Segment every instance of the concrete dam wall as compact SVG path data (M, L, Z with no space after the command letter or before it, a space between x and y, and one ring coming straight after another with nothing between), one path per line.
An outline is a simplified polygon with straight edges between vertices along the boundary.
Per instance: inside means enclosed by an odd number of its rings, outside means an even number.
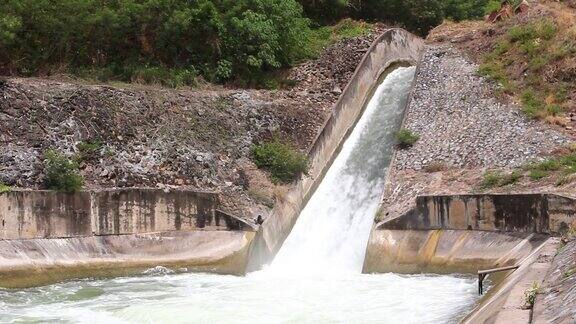
M111 190L70 194L47 191L16 191L0 195L0 286L15 287L30 286L72 278L91 276L108 276L134 273L159 265L171 268L232 274L244 274L247 269L256 269L273 257L291 230L302 208L321 181L327 169L359 119L375 88L393 65L413 65L418 64L423 47L423 40L401 29L389 29L373 42L333 109L331 117L327 120L309 152L310 171L297 182L283 200L277 203L270 217L258 228L219 210L215 194L210 193L145 189Z
M535 282L542 283L551 264L546 260L551 260L558 249L560 239L550 236L562 234L576 226L576 199L553 194L483 194L478 195L428 196L417 197L415 208L402 216L384 221L374 226L367 248L363 271L369 273L389 272L412 273L425 272L442 273L463 272L474 273L478 270L515 265L518 269L497 274L492 278L494 286L462 322L467 323L491 323L530 322L530 310L523 307L524 293Z
M240 219L218 210L217 196L213 193L188 191L176 191L166 192L154 189L124 189L92 192L80 192L72 194L50 191L17 191L0 194L0 286L13 287L29 286L72 278L88 276L104 276L129 274L160 265L172 268L235 274L244 274L248 248L256 230Z
M485 194L482 195L421 196L416 198L416 207L407 213L391 220L386 220L377 225L377 229L395 229L424 230L439 229L462 230L474 230L528 233L562 234L572 226L576 226L576 200L571 198L553 194Z
M64 238L82 236L120 234L138 234L164 231L217 230L252 230L249 224L240 219L217 210L217 197L213 192L175 191L166 192L154 189L120 189L91 192L66 193L51 191L14 191L0 195L0 239Z
M279 249L294 225L302 209L322 180L324 175L339 151L343 142L351 132L362 113L373 91L387 70L394 64L407 64L414 65L418 64L423 47L423 40L401 29L390 29L376 39L357 68L353 76L337 102L330 117L325 123L322 131L316 139L309 153L310 171L304 175L288 193L281 202L277 203L273 211L260 228L251 250L249 270L254 270L269 262Z

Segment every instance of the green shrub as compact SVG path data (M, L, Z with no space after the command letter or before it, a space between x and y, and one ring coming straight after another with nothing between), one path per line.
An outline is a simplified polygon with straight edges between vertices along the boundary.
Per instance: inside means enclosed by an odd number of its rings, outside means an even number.
M517 171L514 171L510 173L503 176L502 177L498 184L500 186L505 186L507 185L516 183L517 181L521 179L522 175L521 173Z
M526 41L535 39L537 36L536 30L534 26L532 25L525 25L523 26L515 26L509 29L508 34L509 39L513 42L526 42Z
M530 89L524 91L521 96L521 100L523 105L523 112L528 116L532 118L537 118L539 113L543 108L544 104L541 100L537 98L536 94Z
M1 182L0 183L0 194L10 192L12 190L11 186L9 186Z
M398 146L401 148L407 148L412 146L413 145L419 140L420 136L412 132L411 130L407 129L402 129L396 133L396 138L398 142Z
M528 308L533 308L536 298L536 296L539 290L539 286L537 282L533 282L531 287L525 291L524 296L525 302L525 306Z
M539 56L535 57L529 61L529 68L533 71L538 71L545 66L548 62L547 58L543 56Z
M530 169L534 170L549 171L555 171L560 169L561 165L556 159L549 159L541 162L535 163L530 166Z
M538 24L538 36L546 40L549 40L553 38L556 34L557 30L556 26L552 21L548 20L544 20Z
M478 72L477 70L478 75L485 76L501 84L505 92L511 92L515 89L512 84L508 78L505 70L503 66L499 63L495 61L487 61L479 66Z
M511 48L511 43L505 40L497 43L497 44L493 50L492 53L493 56L500 56L504 54L510 50Z
M281 182L290 182L296 179L301 174L307 172L307 157L293 148L289 145L284 143L277 139L275 140L254 146L252 150L252 158L257 166L270 172L272 181L276 183Z
M556 104L548 104L550 105L546 105L546 111L548 115L555 116L561 114L563 111L562 107L560 105Z
M502 176L501 172L496 170L494 171L486 171L483 176L482 182L481 182L480 186L482 189L486 189L495 187L500 183Z
M84 141L77 144L76 147L78 151L77 158L78 161L82 161L90 159L94 157L98 154L102 147L102 145L101 141L97 140L95 141Z
M563 275L565 279L566 278L567 278L575 274L576 274L576 267L572 267L572 268L565 271Z
M484 14L487 15L495 11L500 10L501 6L501 2L497 0L490 0L488 2L484 8Z
M528 175L532 181L537 181L548 176L549 174L547 171L535 169L534 170L530 170Z
M484 173L480 186L481 189L487 189L492 188L497 186L500 187L516 183L522 178L522 173L518 171L513 171L509 173L505 174L498 170L491 170L493 171L488 171Z
M54 150L48 150L45 154L44 166L45 180L45 186L49 189L67 192L75 192L81 189L84 182L83 177L79 174L77 162Z
M366 23L362 21L357 21L350 19L344 19L333 27L332 30L333 38L338 40L357 37L365 35L369 33L372 29L372 25Z

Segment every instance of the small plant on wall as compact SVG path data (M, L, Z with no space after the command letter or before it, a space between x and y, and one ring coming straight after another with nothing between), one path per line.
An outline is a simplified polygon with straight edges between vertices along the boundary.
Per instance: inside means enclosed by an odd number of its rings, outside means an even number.
M67 192L75 192L81 190L84 183L83 177L79 174L78 167L78 163L74 160L59 152L54 150L48 150L45 154L44 166L45 180L45 186L49 189Z
M533 282L531 287L525 291L524 296L525 301L524 307L528 309L532 309L535 303L537 292L538 294L539 286L537 282Z
M0 182L0 194L9 192L13 189L11 187L7 185L2 182Z
M411 130L403 128L396 134L396 138L398 142L398 147L402 149L404 149L408 148L412 146L419 140L420 136L411 131Z

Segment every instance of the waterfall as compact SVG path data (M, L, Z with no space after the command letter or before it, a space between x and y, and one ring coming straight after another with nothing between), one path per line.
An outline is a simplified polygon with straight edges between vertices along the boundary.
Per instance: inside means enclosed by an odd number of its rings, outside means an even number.
M270 270L311 273L312 272L361 272L370 231L384 187L385 179L395 143L395 134L400 126L409 91L416 71L414 67L399 67L388 74L376 89L363 114L348 138L319 186L301 213L293 229L270 266Z

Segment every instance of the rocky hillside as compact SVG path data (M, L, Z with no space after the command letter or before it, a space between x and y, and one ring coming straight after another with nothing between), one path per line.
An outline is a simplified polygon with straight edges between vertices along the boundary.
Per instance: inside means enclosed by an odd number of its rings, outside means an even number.
M562 103L563 107L557 114L544 116L528 114L522 98L522 88L528 89L526 77L514 76L512 69L501 72L509 79L510 85L506 91L502 91L504 79L496 80L492 76L481 73L486 60L492 58L494 47L503 42L514 28L522 28L550 18L558 26L564 24L556 9L561 4L545 2L541 4L535 3L527 12L497 23L478 22L446 23L432 31L427 40L427 47L416 77L416 84L403 126L421 137L410 149L398 150L391 166L380 220L396 217L411 208L417 195L430 194L457 194L479 192L556 192L574 196L576 192L576 138L571 125L575 120L573 103L576 98L575 82L567 86L568 91ZM523 75L532 75L534 91L548 91L547 82L556 82L557 87L564 82L550 77L549 73L565 73L571 70L557 68L570 63L574 56L557 57L551 67L545 66L546 74L531 71L525 57L518 55L510 66L524 66ZM563 38L568 31L559 29L555 37ZM569 11L561 16L569 16L575 10L563 5Z
M251 217L257 213L265 214L267 206L273 204L274 194L282 191L268 181L249 159L251 148L255 143L278 136L300 150L306 152L362 56L381 29L377 27L369 35L343 40L327 48L317 60L306 62L288 71L288 77L297 83L292 89L274 91L218 88L206 89L174 89L133 85L90 85L74 81L14 78L3 81L0 86L0 182L19 188L44 188L43 160L45 152L50 149L81 157L80 168L87 188L133 187L138 186L168 188L177 187L224 192L223 201L231 212Z

